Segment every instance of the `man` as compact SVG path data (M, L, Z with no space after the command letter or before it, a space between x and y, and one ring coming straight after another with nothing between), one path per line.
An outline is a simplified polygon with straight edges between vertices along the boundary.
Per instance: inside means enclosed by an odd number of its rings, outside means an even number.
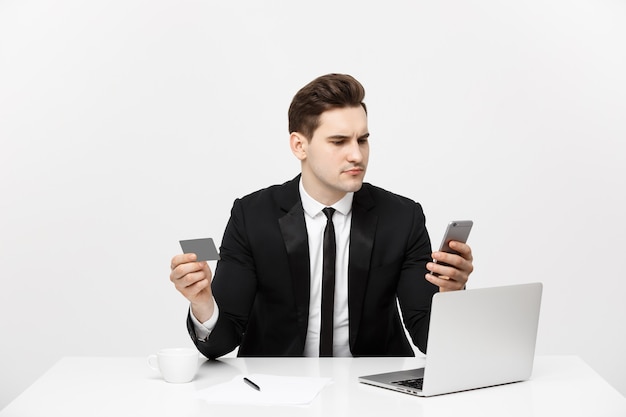
M422 351L426 351L431 299L435 292L463 289L473 268L471 248L459 241L450 244L459 255L431 251L424 215L418 203L363 182L369 155L369 135L363 85L349 75L330 74L315 79L296 94L289 109L290 146L293 153L301 162L301 174L286 183L261 190L235 201L223 238L214 280L206 262L197 262L194 254L177 255L172 259L170 279L191 304L187 322L189 333L200 352L209 358L216 358L239 347L239 356L413 356L414 352L406 337L397 307L399 301L403 321L414 344Z

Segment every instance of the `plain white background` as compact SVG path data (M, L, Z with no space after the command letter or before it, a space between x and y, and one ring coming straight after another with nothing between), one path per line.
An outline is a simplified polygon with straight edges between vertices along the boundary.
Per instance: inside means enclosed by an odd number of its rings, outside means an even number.
M186 303L168 280L170 258L179 252L178 239L212 236L219 242L234 199L265 186L286 181L298 173L299 165L288 149L287 108L295 91L316 76L331 72L351 73L366 86L372 151L367 181L422 202L433 242L438 244L448 219L470 218L476 222L470 240L476 260L470 288L536 281L545 283L537 354L578 354L622 393L626 395L626 317L624 259L626 228L626 4L620 0L440 1L319 1L305 5L290 1L235 1L149 0L79 1L0 0L0 338L0 409L64 355L143 356L167 346L191 346L185 329Z

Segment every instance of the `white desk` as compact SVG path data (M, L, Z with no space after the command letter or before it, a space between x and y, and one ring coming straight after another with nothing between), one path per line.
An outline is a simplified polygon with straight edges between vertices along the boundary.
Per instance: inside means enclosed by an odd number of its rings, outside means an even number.
M530 381L483 389L428 398L420 398L358 383L357 376L403 368L419 367L424 363L422 358L288 358L254 359L232 358L203 363L194 382L186 384L168 384L147 366L145 358L125 358L71 357L62 359L2 411L0 417L75 416L178 416L220 416L247 415L256 417L269 416L405 416L581 416L626 416L626 399L622 396L579 358L574 356L538 356L535 361L533 376ZM252 407L232 405L214 406L193 398L193 392L221 382L225 382L242 373L261 373L296 376L318 376L331 377L334 383L323 390L309 407Z

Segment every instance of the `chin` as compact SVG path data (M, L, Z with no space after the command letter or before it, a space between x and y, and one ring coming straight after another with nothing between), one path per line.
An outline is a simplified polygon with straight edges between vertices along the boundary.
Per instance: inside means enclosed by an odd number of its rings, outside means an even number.
M358 180L360 181L355 181L351 184L347 185L345 191L348 192L356 192L360 190L363 184L363 180Z

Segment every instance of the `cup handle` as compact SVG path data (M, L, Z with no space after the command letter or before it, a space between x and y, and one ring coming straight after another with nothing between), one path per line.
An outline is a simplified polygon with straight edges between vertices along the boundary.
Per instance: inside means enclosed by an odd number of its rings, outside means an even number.
M147 359L148 366L154 370L159 371L159 369L157 359L157 355L153 354L152 354L148 356Z

